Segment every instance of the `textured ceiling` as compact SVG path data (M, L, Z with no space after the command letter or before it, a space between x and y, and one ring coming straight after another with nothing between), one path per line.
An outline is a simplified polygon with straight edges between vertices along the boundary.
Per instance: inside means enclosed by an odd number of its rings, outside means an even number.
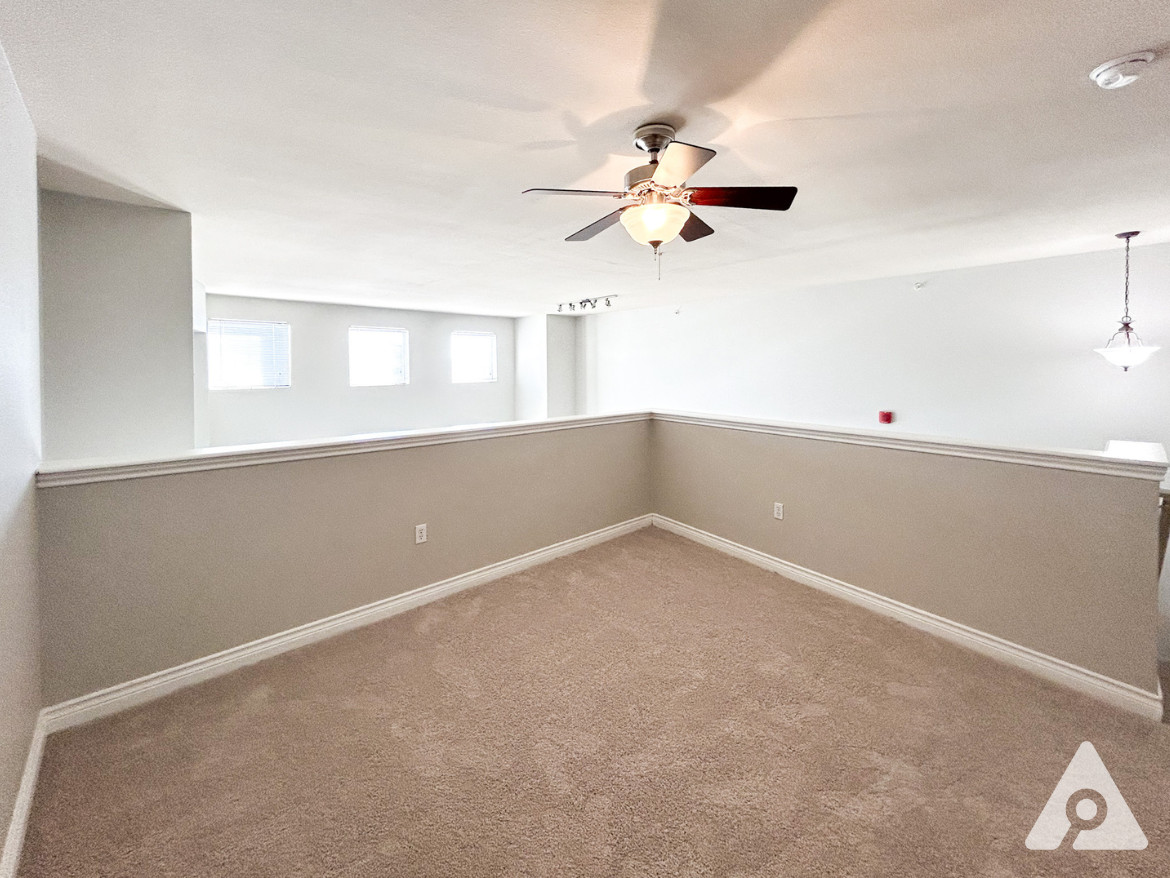
M541 0L381 0L166 3L144 0L85 3L7 0L0 7L0 35L38 130L46 186L106 196L121 190L193 213L195 274L212 292L513 314L555 309L557 301L609 293L625 307L858 278L911 274L1112 247L1116 230L1144 229L1143 243L1170 240L1170 59L1164 55L1135 86L1106 93L1087 80L1089 69L1121 53L1170 47L1170 20L1164 0L719 0L640 0L558 3ZM659 283L650 254L616 226L587 244L561 239L613 209L608 201L519 195L528 186L620 188L622 174L643 159L630 142L635 125L654 119L678 122L681 140L712 146L720 154L693 178L696 185L798 185L801 193L787 214L708 208L700 213L717 234L696 242L667 245Z

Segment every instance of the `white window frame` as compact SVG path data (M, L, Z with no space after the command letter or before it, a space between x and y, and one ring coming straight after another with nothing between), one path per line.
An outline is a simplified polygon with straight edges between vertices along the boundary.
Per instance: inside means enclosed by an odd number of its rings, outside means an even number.
M291 363L292 359L291 348L291 324L285 321L257 320L230 318L209 318L207 322L208 326L208 349L207 353L208 371L208 390L213 392L263 390L279 390L288 389L292 386ZM211 340L213 336L212 327L217 323L246 324L269 327L284 326L287 340L287 359L283 375L285 383L250 385L218 385L211 382L211 366L213 354ZM274 370L273 374L280 375L280 370Z
M487 331L456 330L451 333L451 341L449 350L451 362L451 384L471 384L494 383L498 381L498 340L495 332ZM456 379L455 374L454 349L454 340L456 336L467 336L490 337L492 341L492 359L491 378L483 380L467 381Z
M347 334L347 341L349 356L349 387L383 387L408 385L410 381L410 334L407 329L399 327L360 325L354 325L349 327ZM352 335L355 330L362 332L393 333L401 334L403 338L403 381L355 384L353 380Z

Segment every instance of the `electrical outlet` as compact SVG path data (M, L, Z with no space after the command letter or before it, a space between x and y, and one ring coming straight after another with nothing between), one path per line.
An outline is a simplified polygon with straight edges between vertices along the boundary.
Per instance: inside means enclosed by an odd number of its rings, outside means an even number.
M427 534L427 523L423 523L415 526L415 544L421 544L427 542L428 537Z
M773 514L775 519L782 520L784 516L783 514L784 508L782 503L778 502L774 504Z

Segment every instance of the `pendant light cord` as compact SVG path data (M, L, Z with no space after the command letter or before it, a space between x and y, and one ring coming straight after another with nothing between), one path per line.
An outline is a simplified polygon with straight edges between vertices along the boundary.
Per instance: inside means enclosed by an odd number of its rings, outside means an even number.
M1130 249L1131 239L1127 237L1125 243L1126 248L1125 259L1124 305L1123 323L1130 323L1131 319L1129 313L1129 298L1130 276Z

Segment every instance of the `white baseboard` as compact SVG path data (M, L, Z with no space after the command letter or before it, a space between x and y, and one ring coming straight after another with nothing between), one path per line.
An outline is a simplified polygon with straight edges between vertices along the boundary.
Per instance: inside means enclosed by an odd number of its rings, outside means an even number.
M741 559L800 583L837 596L922 630L1085 694L1138 714L1156 722L1161 722L1163 709L1161 692L1150 692L978 630L794 564L663 516L654 514L653 525Z
M46 735L43 710L38 715L9 824L0 856L0 878L15 878L23 846L25 832L37 781Z
M45 735L139 705L195 683L219 676L278 654L360 627L376 622L466 589L486 583L615 538L650 525L653 517L648 514L438 582L272 635L133 680L51 706L42 711Z

